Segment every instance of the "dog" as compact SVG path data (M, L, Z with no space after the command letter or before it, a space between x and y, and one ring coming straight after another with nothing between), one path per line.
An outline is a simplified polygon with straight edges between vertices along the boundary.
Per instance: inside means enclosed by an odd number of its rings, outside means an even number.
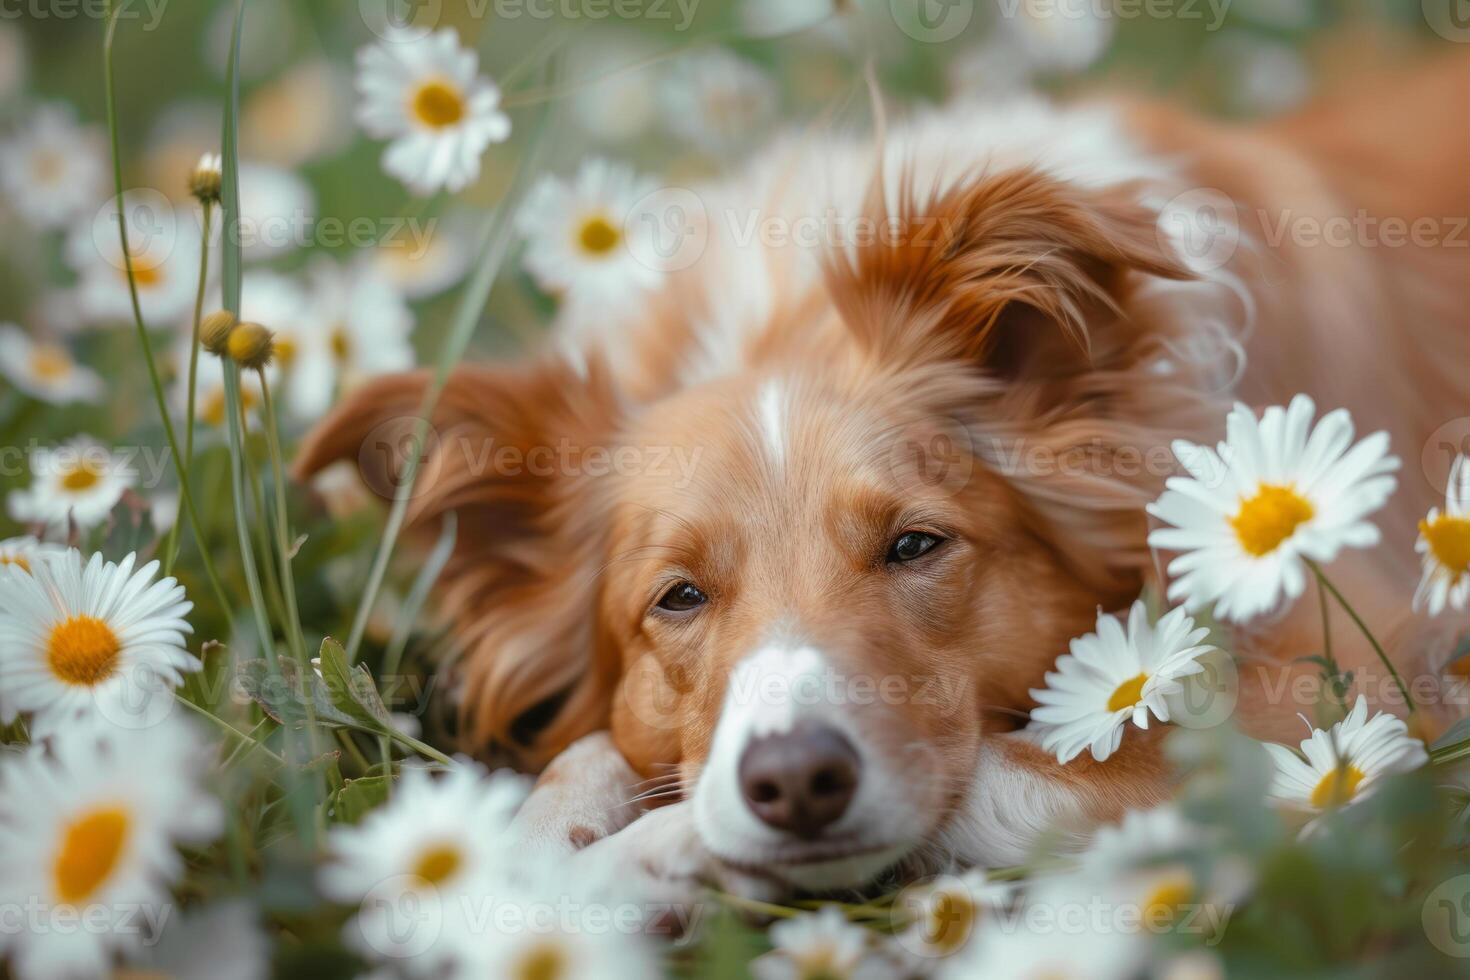
M680 217L699 246L628 314L586 311L535 358L456 369L444 390L407 524L428 530L455 511L459 540L438 592L465 655L456 669L469 748L542 775L518 820L526 839L671 893L714 873L758 895L862 889L886 874L1021 862L1051 826L1085 828L1168 797L1172 781L1159 730L1130 730L1113 759L1059 764L1026 728L1031 688L1096 617L1164 585L1144 509L1172 472L1171 440L1215 441L1231 403L1280 404L1305 391L1323 408L1349 407L1360 433L1386 429L1405 464L1378 549L1339 560L1332 572L1373 624L1401 624L1394 650L1423 661L1407 611L1415 582L1414 523L1440 496L1453 454L1441 448L1470 392L1463 368L1470 335L1470 136L1449 93L1470 90L1470 61L1460 57L1323 101L1293 116L1250 126L1209 121L1166 105L1113 101L1060 107L1032 98L923 111L871 138L789 134L723 181L699 188ZM303 480L338 460L357 460L371 485L392 486L394 462L375 450L405 434L431 379L420 372L375 379L351 393L305 441L295 472ZM1304 733L1279 684L1317 670L1296 660L1320 648L1320 611L1306 602L1231 637L1241 676L1235 718L1257 735L1295 743ZM1334 612L1339 661L1365 678L1378 670L1366 643ZM817 225L821 236L744 234ZM1422 230L1390 243L1389 227Z

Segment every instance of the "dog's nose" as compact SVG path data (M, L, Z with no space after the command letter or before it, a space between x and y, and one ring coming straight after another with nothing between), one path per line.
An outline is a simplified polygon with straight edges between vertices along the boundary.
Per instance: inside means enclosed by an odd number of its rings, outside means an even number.
M836 729L825 726L804 725L783 734L754 738L743 752L737 771L741 789L748 806L765 824L807 839L815 837L842 816L855 794L860 778L861 762L850 742Z

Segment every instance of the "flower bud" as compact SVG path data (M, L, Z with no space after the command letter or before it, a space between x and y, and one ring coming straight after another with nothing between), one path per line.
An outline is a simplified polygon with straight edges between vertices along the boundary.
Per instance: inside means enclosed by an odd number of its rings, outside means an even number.
M250 369L261 369L270 363L274 353L272 332L260 324L251 322L239 322L229 334L227 344L228 355L243 367Z
M208 204L220 202L222 187L222 161L219 154L204 153L191 173L188 181L190 193L202 203Z
M200 326L200 340L204 349L220 357L228 356L227 346L230 335L238 322L236 316L228 310L219 310L205 317Z

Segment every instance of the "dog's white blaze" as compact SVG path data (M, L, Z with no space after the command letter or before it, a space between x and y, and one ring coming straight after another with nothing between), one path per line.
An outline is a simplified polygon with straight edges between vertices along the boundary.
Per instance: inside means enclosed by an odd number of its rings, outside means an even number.
M787 407L786 394L780 381L773 379L762 384L757 397L757 403L764 446L773 464L779 469L785 465L787 446Z

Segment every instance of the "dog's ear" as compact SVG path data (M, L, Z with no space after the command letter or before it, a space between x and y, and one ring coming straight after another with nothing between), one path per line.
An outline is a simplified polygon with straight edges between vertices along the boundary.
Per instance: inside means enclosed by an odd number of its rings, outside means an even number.
M1127 291L1140 273L1166 279L1187 279L1191 275L1156 226L1156 213L1138 202L1136 187L1085 188L1034 170L1015 170L962 182L923 201L916 197L908 180L901 181L897 204L890 207L886 194L872 193L868 209L876 231L873 240L832 256L827 278L837 305L858 339L886 364L957 359L975 362L1003 378L1106 365L1127 338L1107 336L1098 325L1119 326Z
M461 726L468 750L536 770L577 737L606 724L610 688L617 679L596 663L593 609L602 529L606 527L575 454L604 442L616 420L617 402L605 373L593 364L585 375L554 359L528 365L461 368L453 373L437 405L407 515L407 529L430 529L452 510L458 519L457 545L438 585L437 597L463 648ZM418 372L377 378L354 391L304 441L293 472L302 481L339 459L355 461L366 484L386 501L392 500L431 375Z

